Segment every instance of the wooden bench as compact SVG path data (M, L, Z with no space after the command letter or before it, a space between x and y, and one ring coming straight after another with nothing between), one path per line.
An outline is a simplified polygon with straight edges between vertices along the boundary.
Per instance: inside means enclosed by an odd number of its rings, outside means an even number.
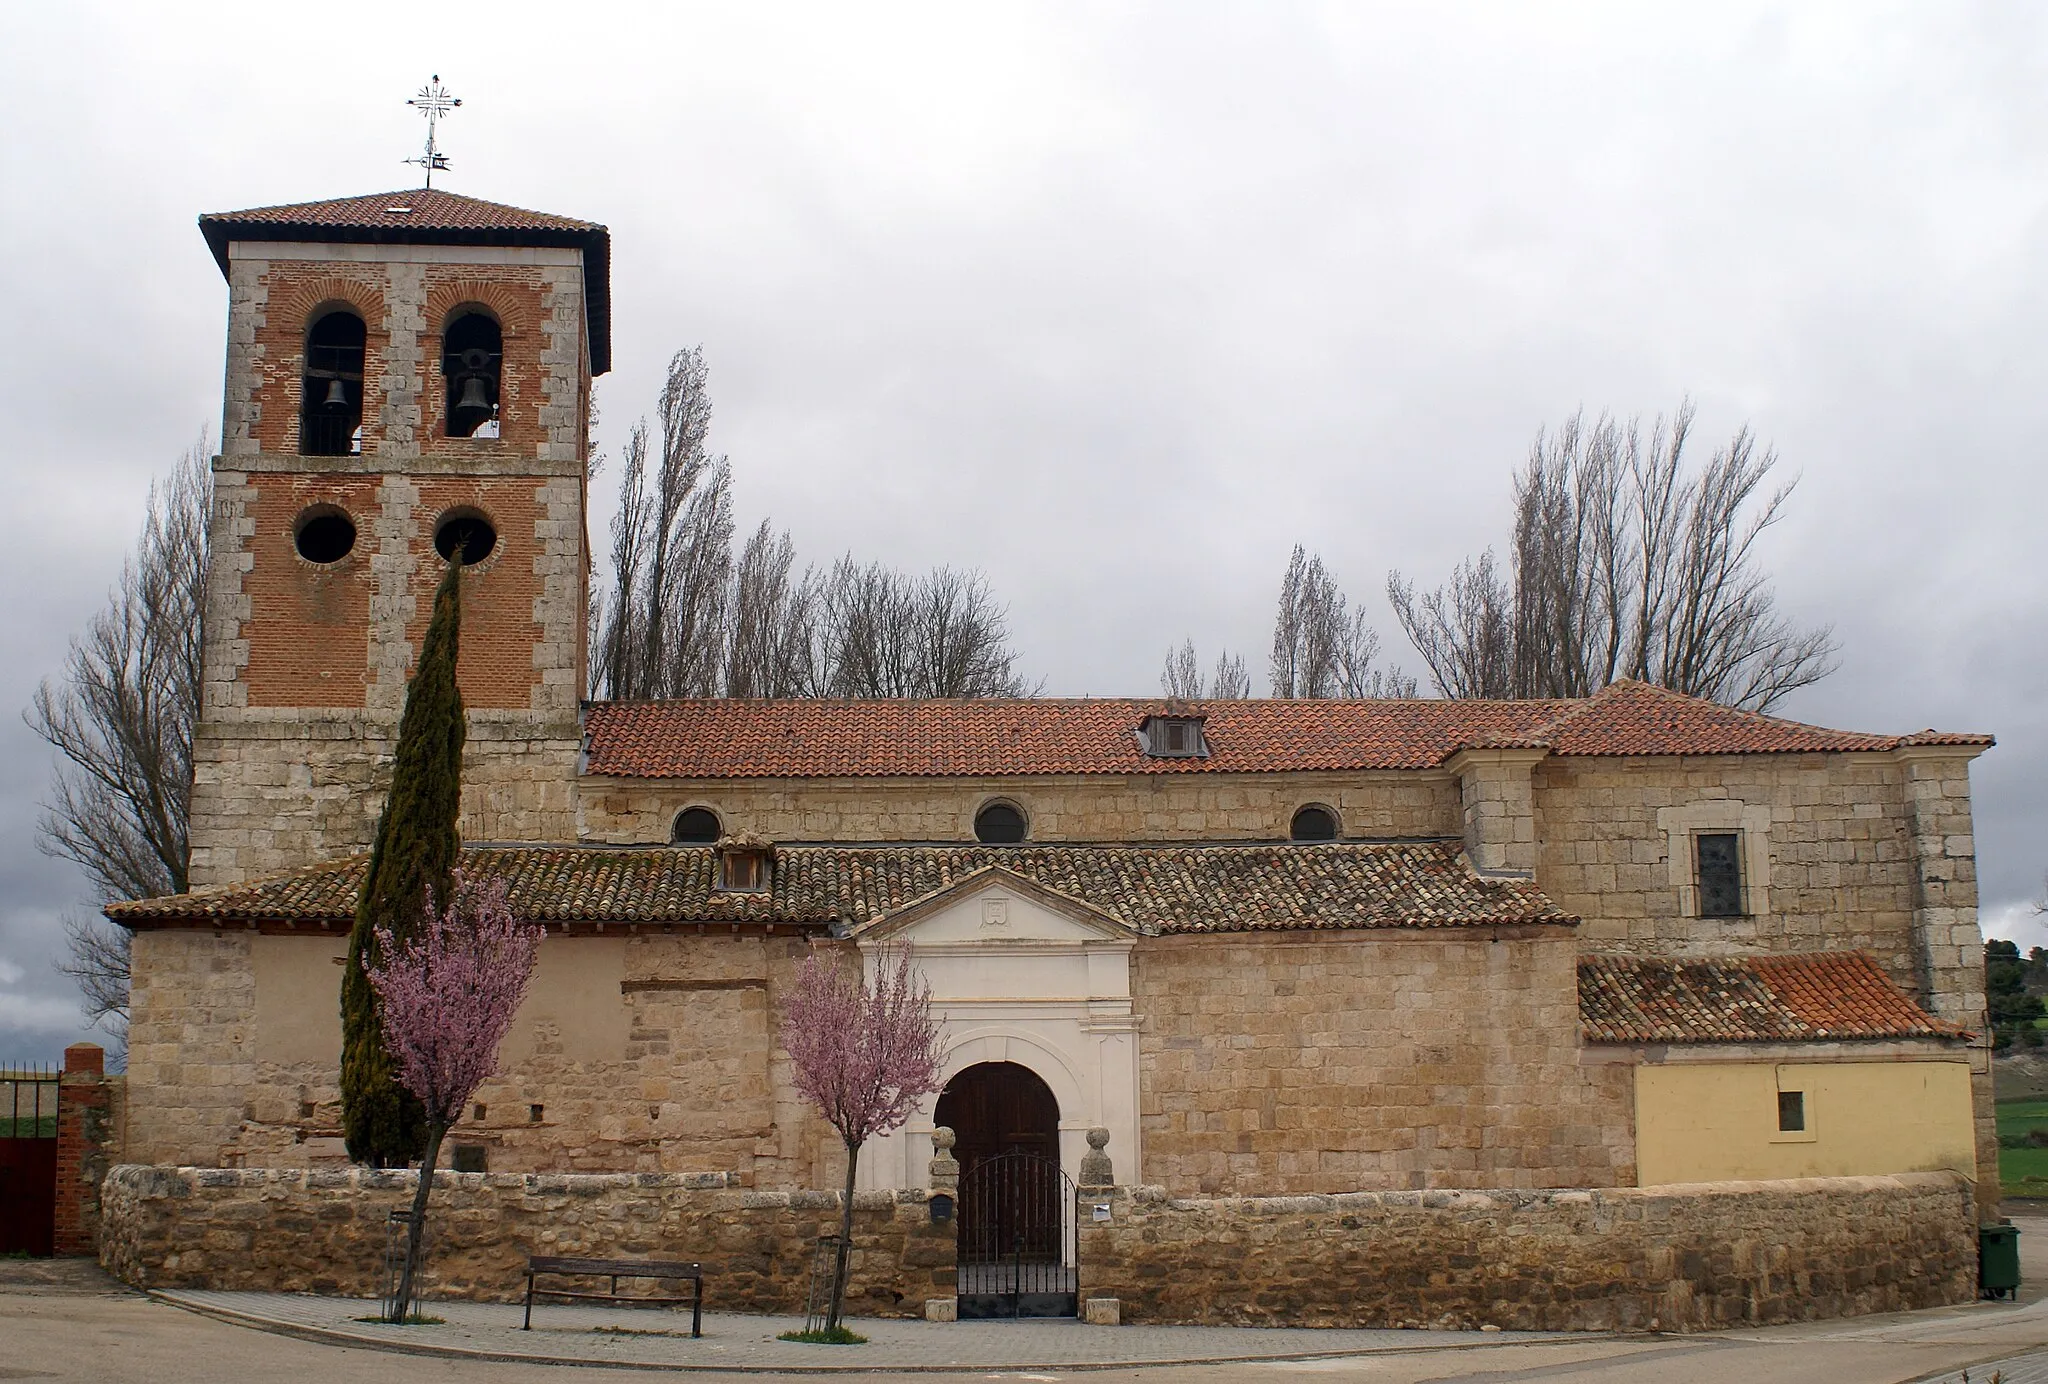
M536 1296L642 1304L675 1305L687 1301L692 1305L692 1338L701 1338L702 1272L700 1263L675 1261L623 1260L551 1256L530 1256L526 1276L525 1318L522 1330L530 1330L532 1305ZM623 1295L617 1291L620 1278L687 1279L692 1283L692 1293L688 1298ZM570 1275L610 1278L609 1293L536 1287L536 1275Z

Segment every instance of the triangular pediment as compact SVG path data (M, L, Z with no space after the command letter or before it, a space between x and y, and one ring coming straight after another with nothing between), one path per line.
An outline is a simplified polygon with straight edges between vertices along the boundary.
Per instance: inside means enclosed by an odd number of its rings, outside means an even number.
M1041 946L1134 941L1142 932L1102 909L1002 866L988 865L852 930L850 936L863 941L886 941L925 945Z

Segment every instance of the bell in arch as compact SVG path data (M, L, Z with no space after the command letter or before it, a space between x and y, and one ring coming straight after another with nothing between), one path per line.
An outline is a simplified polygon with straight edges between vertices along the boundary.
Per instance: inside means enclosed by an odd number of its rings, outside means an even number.
M458 436L473 436L478 428L491 419L494 409L487 396L484 376L472 374L462 380L459 394L451 412L451 432Z
M342 379L336 378L330 380L323 403L326 408L345 408L348 402L346 389Z

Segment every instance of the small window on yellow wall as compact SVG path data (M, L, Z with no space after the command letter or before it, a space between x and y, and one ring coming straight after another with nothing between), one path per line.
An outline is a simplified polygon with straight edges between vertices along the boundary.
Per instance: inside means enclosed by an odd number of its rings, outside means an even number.
M1778 1128L1780 1132L1804 1132L1806 1128L1805 1095L1803 1091L1779 1091L1778 1096Z

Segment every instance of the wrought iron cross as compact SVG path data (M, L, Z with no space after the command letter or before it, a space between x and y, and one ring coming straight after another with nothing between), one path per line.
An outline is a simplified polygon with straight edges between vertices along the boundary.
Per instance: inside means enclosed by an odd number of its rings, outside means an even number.
M421 88L417 96L408 100L407 104L419 110L428 120L428 133L424 155L408 158L405 162L422 166L426 176L425 186L430 190L434 171L448 171L448 158L437 150L437 129L440 118L462 104L461 98L454 98L442 84L438 74L433 74L429 85Z

